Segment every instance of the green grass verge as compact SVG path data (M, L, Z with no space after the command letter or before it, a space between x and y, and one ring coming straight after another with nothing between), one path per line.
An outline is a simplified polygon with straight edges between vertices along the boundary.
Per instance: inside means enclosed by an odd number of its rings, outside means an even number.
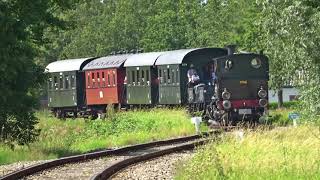
M4 145L0 145L0 164L5 164L18 161L33 160L48 159L81 153L100 148L108 148L140 143L156 140L165 139L172 137L190 135L195 133L194 127L191 123L189 118L183 109L150 109L152 110L123 112L114 114L105 120L88 120L78 119L76 120L68 119L64 121L48 116L48 112L37 113L40 120L38 126L42 131L37 141L27 146L18 146L13 150Z
M246 132L243 140L237 139L235 135L231 134L215 142L213 142L198 150L194 158L187 162L185 167L180 168L175 179L253 179L320 179L320 130L318 126L304 125L299 127L280 128L269 131L263 131L259 130L254 132Z

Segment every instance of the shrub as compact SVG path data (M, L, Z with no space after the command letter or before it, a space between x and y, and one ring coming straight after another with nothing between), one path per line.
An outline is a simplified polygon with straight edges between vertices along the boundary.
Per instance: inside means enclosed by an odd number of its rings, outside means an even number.
M293 109L299 106L300 102L298 101L291 101L287 102L284 102L283 104L283 108ZM268 108L271 110L277 109L278 107L278 103L276 102L272 102L268 104Z

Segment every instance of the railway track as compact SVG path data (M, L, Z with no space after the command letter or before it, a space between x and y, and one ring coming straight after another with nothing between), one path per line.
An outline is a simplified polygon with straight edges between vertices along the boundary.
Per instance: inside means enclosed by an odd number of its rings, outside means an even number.
M181 151L184 151L193 149L198 145L202 145L210 140L206 139L203 139L201 140L194 140L190 142L176 144L169 147L166 147L162 149L156 150L146 153L142 153L139 155L134 156L123 160L120 160L114 163L102 170L102 171L91 178L93 180L97 180L108 179L115 175L122 170L134 164L145 161L162 156L173 153Z
M147 143L135 145L109 150L105 150L74 156L66 157L34 165L18 171L13 172L2 177L0 177L0 180L7 180L24 178L25 179L46 179L50 178L61 179L87 179L91 178L96 179L106 178L111 176L116 172L132 164L177 151L185 150L194 148L197 143L199 145L205 143L204 137L207 137L211 134L218 133L222 131L215 131L210 133L204 133L201 135L196 135L178 138Z

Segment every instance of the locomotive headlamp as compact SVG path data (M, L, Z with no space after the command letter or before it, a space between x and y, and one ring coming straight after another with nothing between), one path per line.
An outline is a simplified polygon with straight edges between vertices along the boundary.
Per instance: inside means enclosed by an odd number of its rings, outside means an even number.
M264 98L268 95L267 94L266 90L262 89L258 91L258 95L260 98Z
M230 99L231 95L231 93L227 91L226 87L222 93L222 98L225 99Z
M224 109L228 110L229 109L231 108L231 102L228 100L224 100L222 104L223 104Z
M257 69L261 67L261 60L257 58L255 58L251 60L251 65L252 67Z
M268 102L267 101L266 99L260 99L259 101L259 105L262 107L266 107Z

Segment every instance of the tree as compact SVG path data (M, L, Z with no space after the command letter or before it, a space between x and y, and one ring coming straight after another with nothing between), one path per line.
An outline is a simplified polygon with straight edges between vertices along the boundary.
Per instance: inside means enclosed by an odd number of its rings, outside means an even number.
M192 44L188 44L188 37L192 37L195 28L197 24L196 19L198 15L201 4L198 0L193 0L187 1L181 0L176 2L168 0L156 0L151 7L154 13L146 17L146 26L144 32L145 32L141 42L144 48L148 51L158 51L171 49L179 49L193 46Z
M53 15L53 10L62 7L68 7L66 1L44 1L36 0L31 2L20 0L12 0L8 1L0 1L0 64L0 95L0 138L1 142L23 144L31 142L35 139L39 132L35 127L37 120L33 112L38 102L35 97L37 90L45 80L43 73L44 69L35 63L34 59L39 51L39 47L43 42L43 30L49 26L57 26L61 27L65 24Z
M265 51L271 59L270 64L271 86L279 91L279 97L281 97L281 88L285 85L291 84L296 85L306 90L300 92L302 92L303 97L308 105L306 107L314 108L317 103L313 103L320 100L315 93L319 91L314 91L312 86L317 87L319 83L319 69L319 53L314 49L319 49L319 24L317 21L319 18L319 12L316 7L317 5L317 1L309 0L301 0L287 1L275 0L271 1L265 0L259 4L263 6L262 15L260 21L262 33L261 44ZM313 97L315 99L309 99L309 97ZM304 93L308 91L308 95Z
M189 37L189 45L197 47L206 46L223 47L229 44L237 44L240 49L243 48L247 50L252 50L254 51L258 49L257 45L259 34L259 27L256 23L256 21L260 16L260 7L256 4L255 0L240 0L236 1L214 0L208 0L199 10L199 12L196 18L197 25L195 26L194 31L193 37Z

